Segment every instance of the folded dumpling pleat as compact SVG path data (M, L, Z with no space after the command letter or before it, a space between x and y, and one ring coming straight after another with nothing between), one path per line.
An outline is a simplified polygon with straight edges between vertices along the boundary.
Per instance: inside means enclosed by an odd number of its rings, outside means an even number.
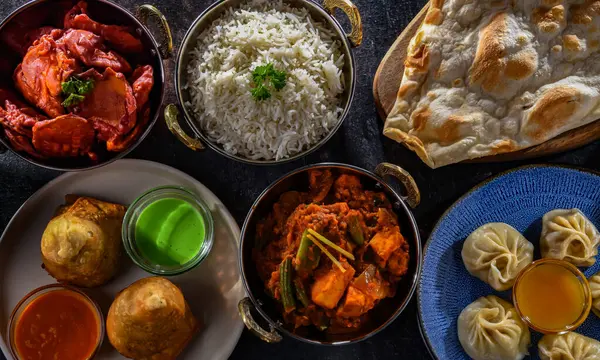
M578 209L558 209L547 213L543 218L543 226L540 243L542 256L545 258L553 258L567 261L577 266L592 266L596 261L595 257L598 253L598 246L600 242L600 234L592 222Z
M502 223L489 223L478 228L465 240L462 250L462 258L466 268L470 274L477 277L499 291L510 289L513 285L519 272L533 261L533 254L534 246L526 238L510 225Z

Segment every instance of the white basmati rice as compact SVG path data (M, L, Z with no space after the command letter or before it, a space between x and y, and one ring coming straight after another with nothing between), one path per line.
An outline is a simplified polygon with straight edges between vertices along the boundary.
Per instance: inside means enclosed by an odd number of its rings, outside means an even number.
M200 35L188 66L188 81L184 88L189 92L190 100L186 105L193 111L201 128L208 138L221 145L228 153L255 160L278 160L290 157L311 147L329 133L339 121L342 113L340 95L344 90L344 81L342 71L344 60L336 34L325 25L314 21L305 9L292 8L280 1L252 0L248 4L229 10ZM253 86L251 73L255 68L271 62L276 69L287 72L287 84L281 91L271 91L272 97L263 101L258 101L253 98L250 91Z

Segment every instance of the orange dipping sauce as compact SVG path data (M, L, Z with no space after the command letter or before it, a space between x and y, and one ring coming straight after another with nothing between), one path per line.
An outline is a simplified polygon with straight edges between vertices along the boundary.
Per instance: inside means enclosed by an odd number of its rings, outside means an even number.
M513 291L513 298L518 311L523 319L536 330L546 333L556 333L572 330L583 322L589 313L591 303L589 287L585 278L576 267L562 261L545 259L533 263L523 270L516 282Z
M99 344L101 336L101 322L94 304L81 294L73 290L58 288L58 289L43 293L29 302L14 321L16 322L13 329L13 345L19 358L25 360L56 360L60 359L79 360L86 360L91 358Z

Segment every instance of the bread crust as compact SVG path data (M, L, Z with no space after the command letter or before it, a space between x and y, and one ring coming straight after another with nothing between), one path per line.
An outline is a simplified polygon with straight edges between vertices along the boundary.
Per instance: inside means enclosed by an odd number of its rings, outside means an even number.
M435 168L465 160L521 150L544 142L565 132L592 122L600 117L600 0L509 0L501 1L479 0L437 0L431 2L425 19L408 46L404 72L395 104L386 121L384 134L411 149L430 167Z

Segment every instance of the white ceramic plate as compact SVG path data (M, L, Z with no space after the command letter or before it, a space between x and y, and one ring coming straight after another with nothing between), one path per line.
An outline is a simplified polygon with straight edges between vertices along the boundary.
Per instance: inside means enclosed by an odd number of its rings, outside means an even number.
M40 286L56 282L41 267L40 242L41 236L55 209L64 202L64 194L84 195L127 205L146 190L163 185L177 185L186 187L201 197L211 209L215 225L215 241L209 257L197 268L183 275L168 278L181 288L194 314L202 323L201 330L178 359L211 360L227 359L238 342L243 326L237 310L237 304L245 295L238 266L238 246L240 231L236 222L218 198L203 185L191 177L175 169L161 164L139 160L126 159L117 161L104 167L89 171L65 174L48 183L28 199L12 218L0 239L0 347L8 360L14 360L7 345L7 327L11 312L20 299L32 290ZM85 290L101 307L105 316L116 293L137 280L151 275L137 268L124 252L121 268L116 277L107 284L97 289ZM110 344L105 336L103 347L96 359L124 359Z

